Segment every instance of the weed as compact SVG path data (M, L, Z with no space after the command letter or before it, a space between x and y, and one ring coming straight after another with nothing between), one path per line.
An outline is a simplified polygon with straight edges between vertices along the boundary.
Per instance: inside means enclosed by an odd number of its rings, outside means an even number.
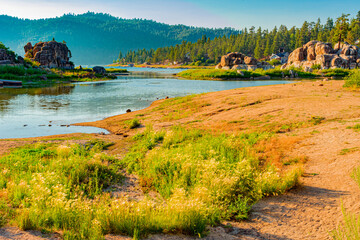
M353 147L355 148L342 149L339 154L340 155L344 155L358 151L359 151L359 148L357 147Z
M126 127L130 129L134 129L140 126L141 125L140 121L136 118L135 119L129 120L125 122Z

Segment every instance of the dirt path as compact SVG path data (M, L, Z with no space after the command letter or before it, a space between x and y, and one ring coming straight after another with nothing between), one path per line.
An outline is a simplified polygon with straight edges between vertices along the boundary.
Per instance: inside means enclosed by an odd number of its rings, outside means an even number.
M334 122L315 128L319 132L301 142L293 151L298 153L305 154L309 157L309 161L306 165L305 176L302 180L302 187L281 196L269 198L261 201L253 207L250 219L248 222L233 224L243 230L243 235L253 236L257 239L331 239L329 232L333 230L342 220L341 202L348 211L353 212L360 212L360 191L354 180L350 177L351 173L355 167L360 165L360 159L359 152L357 151L343 155L340 154L343 149L350 149L356 147L360 147L360 133L355 132L351 129L346 129L347 124Z

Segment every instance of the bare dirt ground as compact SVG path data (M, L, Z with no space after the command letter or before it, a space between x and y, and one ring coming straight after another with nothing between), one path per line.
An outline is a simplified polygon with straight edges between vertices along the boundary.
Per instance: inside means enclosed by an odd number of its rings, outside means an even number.
M239 89L205 94L191 98L186 103L175 100L159 100L146 109L113 117L97 122L80 124L104 128L114 134L103 136L94 136L116 142L109 152L121 157L132 143L126 139L139 131L143 131L145 125L151 123L155 129L168 128L177 124L220 132L234 133L261 130L278 130L278 138L284 140L267 148L268 153L278 155L274 162L290 156L305 156L308 160L304 167L305 173L301 180L301 186L281 196L267 198L254 205L249 220L241 222L230 222L212 229L206 239L331 239L330 233L342 220L341 206L353 213L360 213L360 189L351 177L352 170L360 164L360 132L348 128L360 122L360 93L343 89L343 81L331 81L329 82L303 82L292 84L250 88ZM118 194L123 194L134 189L134 198L142 195L136 185L136 177L130 175L123 187L119 186ZM28 238L27 233L16 230L18 235L8 238L9 228L0 229L0 239L41 239L34 235ZM23 144L19 139L12 141L0 141L0 154L15 146ZM124 127L124 121L138 118L143 126L132 131ZM173 240L186 239L195 239L187 236L155 235L147 239L169 239ZM131 238L108 235L105 239L114 240Z

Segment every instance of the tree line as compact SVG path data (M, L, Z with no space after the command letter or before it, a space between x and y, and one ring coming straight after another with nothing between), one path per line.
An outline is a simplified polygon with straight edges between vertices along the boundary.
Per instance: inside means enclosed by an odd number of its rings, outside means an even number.
M178 62L199 65L212 64L217 63L222 55L231 52L240 52L249 56L253 56L258 59L262 59L280 51L290 52L312 40L316 40L324 42L330 42L334 44L340 41L346 41L352 44L359 44L360 34L360 10L355 17L351 18L349 14L344 14L335 20L329 17L323 25L320 19L315 22L311 22L305 21L300 28L294 27L289 29L283 25L270 31L266 29L251 27L243 29L239 34L232 34L229 36L225 36L216 37L212 40L205 35L196 42L184 41L180 44L167 47L162 47L155 49L140 49L136 51L131 50L124 54L120 52L118 58L115 62L123 64L134 63L138 64L147 63L160 64L168 62Z

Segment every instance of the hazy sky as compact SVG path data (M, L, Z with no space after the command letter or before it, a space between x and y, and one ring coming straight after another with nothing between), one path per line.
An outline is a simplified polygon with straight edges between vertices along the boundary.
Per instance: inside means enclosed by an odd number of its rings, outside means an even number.
M354 16L360 9L360 0L262 0L149 0L42 0L0 0L0 14L4 14L33 19L60 16L66 13L83 13L89 11L108 13L117 17L130 18L141 18L152 19L161 22L172 24L183 24L196 26L213 27L233 27L238 29L251 26L270 28L284 24L288 26L300 26L305 20L314 21L320 17L324 22L328 16L335 18L344 13L349 13Z

